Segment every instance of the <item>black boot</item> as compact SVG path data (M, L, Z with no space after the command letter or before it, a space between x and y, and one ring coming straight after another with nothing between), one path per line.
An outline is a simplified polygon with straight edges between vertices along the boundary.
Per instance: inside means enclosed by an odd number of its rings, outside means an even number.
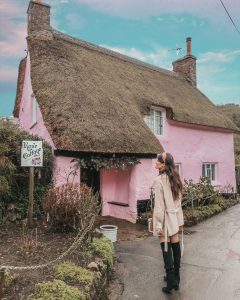
M172 248L173 255L174 261L174 270L175 278L177 281L179 286L180 282L180 269L181 257L181 253L180 242L176 242L178 243L173 243L171 244ZM168 280L167 279L166 275L165 277L164 275L164 281Z
M164 243L161 243L162 252L163 254L164 265L166 272L167 276L167 287L163 287L162 290L165 294L166 293L170 294L172 289L178 289L178 284L175 278L174 273L174 268L172 254L171 243L168 243L168 250L166 253L164 250Z
M174 261L174 271L175 277L178 283L179 286L180 280L180 269L181 257L181 253L180 242L176 242L178 243L172 243L172 249Z

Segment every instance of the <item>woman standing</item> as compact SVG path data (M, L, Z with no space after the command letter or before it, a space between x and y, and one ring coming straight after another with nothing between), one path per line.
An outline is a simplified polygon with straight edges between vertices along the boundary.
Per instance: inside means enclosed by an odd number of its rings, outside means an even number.
M184 219L181 204L183 186L179 175L175 167L173 156L169 153L164 152L157 156L156 168L159 169L159 174L155 180L154 184L155 202L153 217L153 234L159 237L163 255L164 265L166 272L166 277L163 278L167 281L167 286L162 288L162 291L170 294L173 289L178 290L180 281L180 272L181 251L178 233L181 228L183 230ZM183 243L182 245L182 252L183 250Z

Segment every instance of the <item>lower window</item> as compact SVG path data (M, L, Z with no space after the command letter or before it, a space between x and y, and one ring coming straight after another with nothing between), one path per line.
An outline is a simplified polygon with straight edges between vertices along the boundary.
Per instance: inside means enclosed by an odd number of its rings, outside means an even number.
M214 163L204 163L202 166L202 176L207 177L209 177L211 181L215 181L216 179L216 164Z
M180 176L181 176L181 164L179 163L175 163L175 167Z

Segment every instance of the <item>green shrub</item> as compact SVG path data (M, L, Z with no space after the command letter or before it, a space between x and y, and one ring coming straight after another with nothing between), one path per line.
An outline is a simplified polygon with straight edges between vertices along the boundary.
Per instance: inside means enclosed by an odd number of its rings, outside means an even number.
M183 210L184 216L185 224L190 225L197 224L198 222L210 217L221 212L222 210L226 208L221 207L219 204L210 204L212 205L200 206L193 209L189 207ZM229 200L225 200L226 203L228 203L228 207L237 203L237 202L235 199L233 202Z
M182 202L182 206L185 207L196 207L204 205L208 205L214 202L218 194L214 189L209 178L207 177L201 177L198 183L194 183L193 180L184 180L184 189Z
M15 125L9 122L0 121L0 207L1 213L0 215L5 216L7 212L8 205L11 203L15 203L15 212L24 217L26 216L28 201L29 177L29 167L21 167L21 149L23 140L41 140L39 137L31 135L20 129ZM50 146L45 142L43 143L44 153L43 167L39 168L35 168L35 184L34 197L38 213L42 213L42 205L41 200L46 188L51 181L52 175L52 151ZM41 171L41 178L39 177L40 173Z
M54 274L56 278L71 283L79 283L87 287L88 288L90 287L93 281L94 277L94 273L84 268L77 266L76 265L69 262L65 262L63 263L55 266L54 269Z
M111 241L105 237L100 237L102 238L94 238L90 246L94 254L98 255L104 259L107 265L109 271L110 270L111 270L113 266L113 259L114 249L113 245Z
M74 287L72 287L60 280L55 280L51 282L40 283L36 286L34 294L29 296L27 299L30 300L86 300L86 298L85 294L78 289Z

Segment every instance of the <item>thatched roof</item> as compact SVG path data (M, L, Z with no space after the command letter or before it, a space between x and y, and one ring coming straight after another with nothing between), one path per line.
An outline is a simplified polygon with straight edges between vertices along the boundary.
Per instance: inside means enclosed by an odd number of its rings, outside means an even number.
M197 89L191 86L185 79L181 78L175 73L146 64L111 51L71 37L53 30L45 31L34 32L28 39L31 63L31 72L32 86L43 115L44 121L57 148L61 150L121 153L157 153L163 150L161 145L145 123L143 116L148 113L151 105L167 107L167 117L180 121L236 130L236 126L216 108L214 104Z

